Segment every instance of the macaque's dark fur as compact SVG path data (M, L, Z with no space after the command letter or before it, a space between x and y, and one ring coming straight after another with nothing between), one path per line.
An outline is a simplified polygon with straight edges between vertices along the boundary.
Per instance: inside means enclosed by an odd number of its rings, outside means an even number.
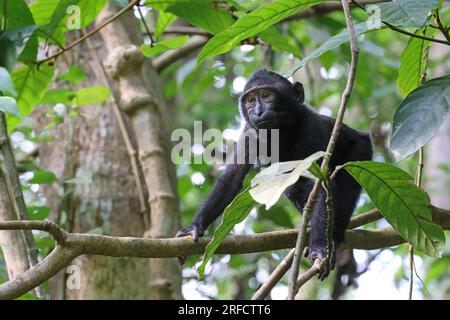
M262 68L254 73L247 84L240 99L240 110L248 128L258 129L263 128L271 129L275 128L279 129L280 138L279 143L280 161L287 161L304 159L318 151L325 151L328 144L335 120L329 117L321 115L304 103L304 93L302 85L297 82L292 84L285 78L278 74ZM203 206L190 226L181 230L177 236L191 235L196 239L203 234L207 228L223 211L239 192L244 178L251 167L249 164L231 164L226 167L224 174L218 178L214 187ZM334 232L333 237L335 248L343 241L345 231L360 194L361 189L358 184L345 170L341 170L331 182L334 204ZM350 161L370 160L372 156L372 145L369 135L346 126L342 125L337 143L330 162L330 173L337 166ZM310 241L306 253L311 260L318 258L325 259L327 251L325 191L321 190L312 216ZM301 178L295 184L287 189L285 194L299 211L302 211L313 184L311 180ZM274 92L273 99L268 103L263 103L262 99L258 98L258 105L249 113L245 105L245 99L248 94L261 88L267 88ZM258 126L264 120L264 125ZM335 255L332 260L334 265Z

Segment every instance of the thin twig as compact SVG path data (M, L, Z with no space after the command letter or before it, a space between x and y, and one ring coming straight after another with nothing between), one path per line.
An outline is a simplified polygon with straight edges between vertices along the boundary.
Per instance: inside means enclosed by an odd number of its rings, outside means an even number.
M164 30L164 34L177 34L194 35L198 35L207 37L211 36L211 34L201 29L195 27L185 26L169 26Z
M119 99L113 84L109 78L105 69L102 61L99 56L90 39L88 39L87 44L95 59L98 66L100 66L102 71L100 75L104 83L111 89L112 95L112 108L119 127L120 131L128 152L130 160L132 170L135 182L140 205L141 214L147 212L147 206L144 193L144 190L140 174L139 163L138 155L131 141L131 139L125 124L124 117L122 112L119 108Z
M322 262L318 259L316 259L310 269L309 269L305 272L297 279L296 284L296 292L298 292L301 287L307 282L312 279L315 275L319 274L320 271L322 267L321 264ZM322 263L326 263L325 261Z
M409 256L409 267L410 271L409 276L409 283L408 296L408 300L412 300L413 291L414 269L414 249L412 245L410 243L408 252Z
M71 43L67 46L54 54L37 62L39 64L46 63L44 62L50 61L57 58L62 54L76 46L95 34L110 23L117 19L123 14L130 9L135 5L139 3L140 0L133 0L126 6L119 11L113 16L102 23L91 31L83 35L83 36Z
M152 47L154 46L154 42L152 34L145 20L145 18L140 7L141 6L137 6L138 12L140 16L142 22L146 30L146 32L149 37L151 42L150 45Z
M336 119L322 164L321 166L322 172L327 172L330 159L335 147L342 123L345 112L354 84L359 54L352 19L350 12L349 5L347 0L341 0L342 6L344 13L348 30L350 42L351 56L351 62L350 71L345 90L344 90ZM305 205L304 216L300 225L299 236L296 245L289 285L288 299L293 300L297 292L295 286L298 276L300 259L304 250L305 242L305 237L304 235L307 227L306 220L309 220L320 188L321 180L317 179L313 188L308 198L307 204Z
M257 291L253 296L251 300L264 300L270 292L275 285L280 281L283 276L289 269L292 263L293 258L295 250L291 249L287 255L282 261L275 269L269 277Z
M439 11L436 11L435 16L438 28L447 40L448 41L450 42L450 36L448 28L445 27L442 22L440 16Z
M410 243L409 248L409 266L410 270L409 279L409 283L408 300L412 300L413 289L414 269L414 249L412 245ZM424 163L424 150L422 146L419 150L419 156L416 173L415 182L417 187L421 188L422 186L422 178ZM422 77L424 82L425 78L426 77Z

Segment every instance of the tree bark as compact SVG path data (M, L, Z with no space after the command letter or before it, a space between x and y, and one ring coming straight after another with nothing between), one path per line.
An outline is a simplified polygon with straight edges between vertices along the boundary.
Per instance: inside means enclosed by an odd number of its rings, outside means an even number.
M24 272L29 268L28 255L28 250L24 240L23 231L17 230L19 231L0 231L0 246L5 260L8 273L8 277L10 280L16 278L16 276ZM0 221L17 220L18 218L15 213L9 194L5 178L0 167Z

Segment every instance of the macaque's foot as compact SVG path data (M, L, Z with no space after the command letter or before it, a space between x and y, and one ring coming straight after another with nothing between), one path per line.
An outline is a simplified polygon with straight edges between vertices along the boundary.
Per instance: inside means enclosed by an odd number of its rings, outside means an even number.
M185 228L184 228L177 232L176 237L192 236L195 242L198 240L200 236L202 236L204 232L199 226L195 224L191 224L191 225ZM181 266L182 265L184 264L187 258L186 256L181 256L177 258Z
M318 278L323 281L335 267L336 257L336 251L334 250L329 262L329 264L327 260L327 247L316 247L311 246L305 248L304 255L309 259L312 264L314 263L316 259L319 259L321 270L319 271Z

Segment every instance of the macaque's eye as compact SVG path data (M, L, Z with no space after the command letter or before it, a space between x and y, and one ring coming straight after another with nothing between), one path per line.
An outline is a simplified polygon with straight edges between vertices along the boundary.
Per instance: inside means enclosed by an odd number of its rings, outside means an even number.
M251 106L254 104L255 104L256 100L254 96L248 96L246 99L246 103Z
M271 98L272 97L272 93L269 91L264 91L261 96L261 97L263 100L267 100Z

